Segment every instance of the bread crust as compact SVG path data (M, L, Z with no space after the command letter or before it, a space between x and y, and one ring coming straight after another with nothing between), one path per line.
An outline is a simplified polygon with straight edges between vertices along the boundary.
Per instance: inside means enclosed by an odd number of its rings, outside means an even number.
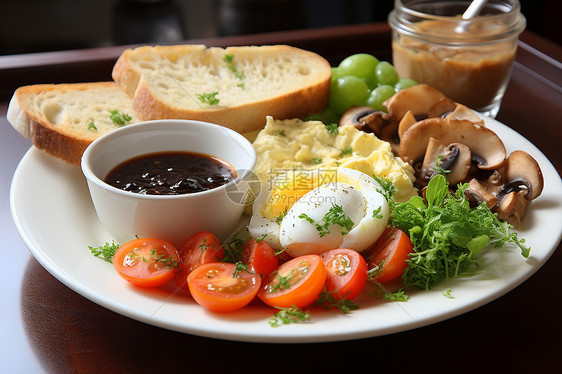
M242 133L261 129L265 124L266 116L271 116L277 119L301 118L311 114L323 111L328 105L331 74L331 68L328 62L317 54L286 45L255 47L230 47L226 49L215 48L201 49L205 46L169 46L141 47L135 50L127 50L119 57L112 74L113 78L132 98L134 108L144 120L152 120L170 118L199 120L219 124ZM172 53L219 53L243 53L245 48L250 49L263 48L264 54L274 50L278 53L295 53L318 67L314 82L306 85L295 82L294 89L289 92L256 100L243 101L238 104L215 108L209 107L203 107L198 110L179 107L166 101L153 92L145 77L131 64L130 60L132 53L143 54L150 54L152 50L156 53L164 53L168 51Z
M77 92L93 90L114 90L120 88L113 82L93 82L91 83L56 84L40 84L20 87L14 93L10 101L7 112L7 121L23 136L30 139L33 145L46 152L73 165L79 165L83 153L87 147L98 135L84 135L67 128L64 123L56 125L51 122L45 113L34 108L32 103L37 96L52 92L54 96L61 92L73 91Z

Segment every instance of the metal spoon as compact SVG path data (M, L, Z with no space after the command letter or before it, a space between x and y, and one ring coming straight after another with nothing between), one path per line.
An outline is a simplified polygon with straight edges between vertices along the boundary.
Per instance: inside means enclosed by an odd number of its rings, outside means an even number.
M469 20L476 17L482 10L485 6L488 0L473 0L469 6L466 10L462 15L462 20ZM455 29L455 31L461 33L466 31L467 26L468 22L461 22Z

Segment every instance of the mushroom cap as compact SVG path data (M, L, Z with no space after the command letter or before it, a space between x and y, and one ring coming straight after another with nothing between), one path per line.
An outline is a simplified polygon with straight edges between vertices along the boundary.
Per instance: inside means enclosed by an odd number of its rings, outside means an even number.
M369 106L360 106L358 107L351 107L341 117L338 125L340 126L351 125L361 130L373 132L378 135L385 123L389 121L390 117L386 113L377 110Z
M502 174L504 186L504 189L508 191L524 184L527 190L524 197L528 200L532 200L536 198L542 193L544 182L542 172L538 163L533 157L526 152L520 150L516 150L511 153L505 162Z
M503 143L496 133L485 127L474 124L470 121L450 120L437 117L435 118L429 118L418 122L406 130L401 138L399 152L400 157L406 162L412 164L423 156L425 152L430 138L432 137L444 144L458 143L466 145L470 150L480 169L495 169L501 166L505 162L506 156L506 150Z
M411 110L415 117L421 115L427 116L427 113L441 100L445 98L445 95L438 90L426 84L416 84L418 85L411 86L398 92L392 96L383 103L387 109L389 114L398 120L402 118L408 110Z
M457 103L453 111L446 115L445 119L462 120L467 120L475 124L484 126L484 120L481 118L473 111L464 105Z
M400 139L406 130L417 122L418 122L414 115L413 115L412 111L408 110L402 118L399 123L398 128L398 135Z

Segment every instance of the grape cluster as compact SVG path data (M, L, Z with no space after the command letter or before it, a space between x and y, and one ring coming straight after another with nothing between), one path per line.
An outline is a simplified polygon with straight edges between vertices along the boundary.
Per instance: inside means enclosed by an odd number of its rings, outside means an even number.
M336 67L332 67L332 72L329 107L324 112L314 115L310 119L320 120L326 123L338 122L339 117L350 107L366 105L382 111L386 111L383 102L401 89L417 84L414 80L407 78L400 79L396 70L393 65L385 61L380 61L372 55L365 53L359 53L347 57Z

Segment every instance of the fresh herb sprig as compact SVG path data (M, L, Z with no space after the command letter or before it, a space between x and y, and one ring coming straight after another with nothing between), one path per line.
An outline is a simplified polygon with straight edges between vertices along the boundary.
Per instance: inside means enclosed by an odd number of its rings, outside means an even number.
M99 257L103 259L108 262L112 263L115 254L118 249L121 246L113 241L110 243L106 242L104 245L96 247L88 246L89 250L94 256Z
M310 312L297 307L292 307L288 308L277 308L279 309L269 321L270 327L278 327L284 324L300 323L304 323L310 321Z
M218 105L220 101L220 99L216 97L219 93L218 91L212 91L214 92L196 94L196 96L200 101L202 103L206 103L212 106Z
M110 111L110 115L109 117L114 124L119 126L123 126L125 125L132 120L132 116L126 113L121 113L120 114L118 110L112 110Z
M503 246L507 243L512 243L519 247L523 257L528 257L530 249L525 243L524 239L519 240L516 233L510 233L511 226L505 222L501 222L493 212L483 203L472 209L464 194L467 184L460 184L455 193L450 193L448 183L443 175L437 174L429 181L426 191L426 203L421 196L412 197L408 202L393 202L392 191L385 191L391 210L390 223L407 232L414 245L414 251L411 255L403 279L406 286L413 286L427 290L440 280L454 277L462 274L477 265L477 258L482 249L487 246L498 247ZM389 184L379 182L383 187Z

